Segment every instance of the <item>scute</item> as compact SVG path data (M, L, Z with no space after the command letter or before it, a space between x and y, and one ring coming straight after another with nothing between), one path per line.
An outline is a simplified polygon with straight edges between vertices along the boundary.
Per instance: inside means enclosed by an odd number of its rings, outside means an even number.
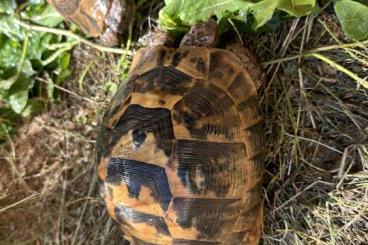
M262 214L262 200L260 196L260 185L262 177L264 160L263 151L263 127L258 104L256 84L247 69L239 58L230 51L212 48L185 47L176 49L160 46L158 47L141 49L134 58L126 86L119 89L105 115L98 142L99 177L102 181L102 190L110 215L119 224L126 238L136 244L190 244L197 245L258 244L261 230Z
M109 8L109 1L103 0L48 0L50 4L54 6L59 12L70 20L74 22L86 33L93 37L97 37L103 32L104 26L105 17L107 16Z

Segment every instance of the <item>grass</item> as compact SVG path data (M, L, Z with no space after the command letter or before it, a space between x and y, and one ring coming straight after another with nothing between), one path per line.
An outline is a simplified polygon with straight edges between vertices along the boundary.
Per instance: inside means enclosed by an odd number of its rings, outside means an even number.
M368 151L368 118L366 112L368 108L366 87L368 50L366 44L340 44L347 42L336 23L334 16L327 13L295 20L281 27L277 32L262 38L263 42L258 48L260 56L270 58L264 62L265 68L271 80L265 87L262 100L265 113L268 143L268 150L266 179L264 187L266 200L266 215L264 223L264 244L365 244L368 240Z
M344 36L333 14L325 11L320 14L287 21L273 33L245 37L246 43L254 48L268 78L260 93L267 137L267 154L264 186L265 210L263 244L366 244L368 240L368 98L365 86L368 76L368 42L351 43ZM120 57L105 50L95 49L84 42L73 50L73 78L59 88L63 93L62 100L52 104L38 116L21 128L17 136L9 139L8 144L0 150L0 244L118 244L122 237L108 216L98 192L93 162L93 151L96 127L100 120L102 110L114 91L106 90L106 83L119 85L126 74L131 59L131 55ZM140 9L153 18L139 17L127 46L132 53L137 49L137 40L146 30L155 26L155 17L161 1L139 1ZM47 77L41 77L37 82L48 83Z

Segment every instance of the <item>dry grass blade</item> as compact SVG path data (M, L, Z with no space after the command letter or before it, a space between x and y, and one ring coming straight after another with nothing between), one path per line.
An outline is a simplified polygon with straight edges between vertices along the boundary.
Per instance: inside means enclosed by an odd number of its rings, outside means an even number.
M290 31L296 27L291 24L266 37L258 49L263 60L269 60L262 64L268 68L267 72L272 79L272 84L267 85L262 101L265 113L269 150L267 160L267 171L265 184L266 208L264 244L365 244L368 240L368 201L367 197L368 189L367 153L368 138L368 98L366 89L367 68L364 64L368 62L367 41L359 43L344 43L340 28L335 24L334 15L324 14L316 17L312 30L308 21L299 22L296 29L301 30L309 28L310 32L300 31L294 35L292 41L283 41L290 39ZM271 50L284 50L277 60ZM287 51L282 43L289 43ZM357 87L356 82L362 86Z

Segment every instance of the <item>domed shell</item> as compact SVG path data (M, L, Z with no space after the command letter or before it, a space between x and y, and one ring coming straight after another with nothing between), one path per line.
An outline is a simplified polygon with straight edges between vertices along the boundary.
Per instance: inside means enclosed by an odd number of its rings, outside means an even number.
M212 48L184 47L176 49L158 46L141 50L135 55L129 77L114 97L105 115L97 145L98 173L101 183L101 192L105 200L109 214L119 225L126 239L136 244L249 244L258 244L261 232L262 214L262 200L260 192L264 160L263 148L264 140L262 120L258 106L256 83L240 59L230 51Z
M134 0L48 0L49 3L62 15L69 20L73 22L87 34L92 37L100 37L102 43L109 46L117 45L119 41L119 35L128 28L129 25L133 18L134 12Z

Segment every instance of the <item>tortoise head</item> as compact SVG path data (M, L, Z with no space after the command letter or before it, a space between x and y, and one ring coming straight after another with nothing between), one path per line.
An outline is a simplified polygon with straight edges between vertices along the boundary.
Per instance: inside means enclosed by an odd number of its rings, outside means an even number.
M213 19L208 20L210 21L204 22L200 22L192 26L190 30L183 38L181 42L180 46L196 46L201 47L199 46L208 47L213 47L216 45L217 25L216 21Z
M59 13L82 29L83 32L92 37L99 37L101 42L105 45L110 46L114 46L118 44L121 33L125 32L128 28L133 19L134 13L134 0L47 0Z

